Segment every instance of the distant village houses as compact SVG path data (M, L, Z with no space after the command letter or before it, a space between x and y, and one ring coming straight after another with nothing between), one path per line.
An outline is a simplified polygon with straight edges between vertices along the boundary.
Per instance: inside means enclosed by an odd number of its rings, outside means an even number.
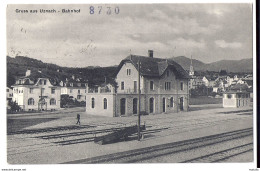
M253 93L252 89L253 83L253 78L251 74L247 74L240 76L242 75L239 76L235 74L229 74L224 70L222 70L216 74L214 73L210 75L205 74L196 75L194 69L192 65L192 59L191 57L191 61L189 73L190 77L189 84L189 89L191 97L197 96L200 95L218 95L222 96L222 94L231 90L236 91L245 91L249 93L251 98L253 97Z

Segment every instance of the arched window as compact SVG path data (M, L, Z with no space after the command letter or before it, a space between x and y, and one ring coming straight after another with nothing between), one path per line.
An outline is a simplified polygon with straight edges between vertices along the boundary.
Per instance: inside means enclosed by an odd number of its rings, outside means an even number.
M34 99L33 98L29 98L28 101L28 105L34 105Z
M96 99L92 98L92 106L91 104L92 108L95 108L95 100Z
M170 107L174 107L174 101L172 96L170 99Z
M107 99L105 97L103 101L104 101L104 109L107 109Z
M50 105L56 105L56 101L53 97L51 100L50 98Z

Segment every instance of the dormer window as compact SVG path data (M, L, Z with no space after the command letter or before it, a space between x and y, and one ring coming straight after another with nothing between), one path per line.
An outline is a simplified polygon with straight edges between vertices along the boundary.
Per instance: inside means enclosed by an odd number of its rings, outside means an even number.
M47 81L45 80L44 80L44 84L45 86Z

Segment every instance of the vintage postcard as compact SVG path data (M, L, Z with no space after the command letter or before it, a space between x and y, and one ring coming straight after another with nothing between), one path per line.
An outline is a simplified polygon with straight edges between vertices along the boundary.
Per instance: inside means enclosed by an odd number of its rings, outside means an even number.
M120 4L113 3L109 4L6 4L6 73L7 77L5 106L6 116L6 154L5 159L9 166L53 164L101 164L140 163L144 164L209 163L243 163L251 165L249 169L253 169L255 147L254 142L254 93L253 20L254 3L204 3ZM27 170L21 166L19 170Z

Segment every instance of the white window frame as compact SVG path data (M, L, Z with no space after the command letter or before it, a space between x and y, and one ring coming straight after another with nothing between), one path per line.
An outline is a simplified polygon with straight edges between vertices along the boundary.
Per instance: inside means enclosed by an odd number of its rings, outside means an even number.
M56 99L52 98L51 97L50 102L51 107L52 105L56 105Z
M55 88L51 88L51 94L55 94L56 89Z
M154 81L152 80L150 80L150 90L154 90ZM151 86L152 86L152 87L151 88Z
M184 89L184 84L181 80L180 85L180 90L183 91Z
M104 98L103 101L103 109L106 110L107 110L108 106L108 102L107 98ZM105 102L105 100L106 100L106 101Z
M34 105L34 99L33 98L30 98L28 99L28 105ZM29 103L29 102L31 102ZM30 100L30 101L29 100ZM31 100L32 100L32 101Z
M124 87L124 81L121 81L121 90L124 90L125 85Z
M91 99L91 108L94 109L95 107L95 98L93 96Z
M171 82L165 82L165 86L164 84L165 87L166 92L167 91L171 90Z

